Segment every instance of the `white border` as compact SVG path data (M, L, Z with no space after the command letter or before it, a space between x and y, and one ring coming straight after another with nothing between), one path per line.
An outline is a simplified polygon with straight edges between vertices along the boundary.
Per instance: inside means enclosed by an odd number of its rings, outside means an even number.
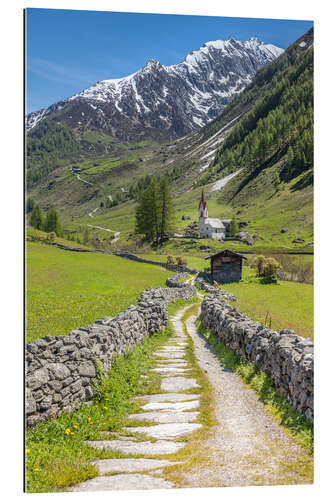
M6 498L18 498L22 496L22 352L22 274L23 270L22 235L22 114L23 108L22 85L23 38L22 31L22 9L28 7L182 14L315 20L315 108L316 123L315 134L315 185L316 201L315 224L316 258L316 464L316 481L314 486L267 487L207 489L111 492L114 499L134 498L138 499L191 498L208 494L212 498L232 499L246 496L249 500L265 498L292 498L300 496L305 500L316 495L320 498L329 498L328 492L332 490L331 480L332 428L330 373L332 350L332 331L330 318L331 302L329 286L331 277L332 255L331 219L332 163L330 154L332 105L332 17L328 9L329 3L297 0L280 0L276 3L257 0L232 2L188 0L161 2L142 0L103 1L99 0L56 0L51 1L35 0L29 3L18 0L2 6L1 53L1 135L2 141L1 168L2 178L1 209L2 259L1 278L2 302L5 306L2 316L2 372L1 415L2 445L1 456L3 460L1 488ZM98 498L98 494L72 494L78 498ZM41 498L60 498L55 494L46 494Z

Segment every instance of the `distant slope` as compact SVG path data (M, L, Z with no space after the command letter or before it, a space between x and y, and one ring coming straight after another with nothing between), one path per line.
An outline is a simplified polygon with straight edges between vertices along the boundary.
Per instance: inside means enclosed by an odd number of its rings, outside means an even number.
M274 165L276 166L276 182L289 181L304 172L304 179L299 187L311 184L313 175L313 29L290 46L281 57L258 72L252 83L231 103L217 120L206 128L204 136L221 129L226 120L235 115L241 117L238 122L218 149L212 162L201 179L202 184L213 181L232 172L243 168L231 197L236 197L264 170Z

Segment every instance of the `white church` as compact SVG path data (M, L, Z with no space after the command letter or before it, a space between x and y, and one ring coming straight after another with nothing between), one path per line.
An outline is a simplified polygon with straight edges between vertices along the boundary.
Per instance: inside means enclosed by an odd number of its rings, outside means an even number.
M216 239L222 241L225 239L226 232L230 224L231 220L222 220L215 218L208 218L208 208L207 203L204 196L204 192L202 191L201 199L199 205L198 211L199 219L199 229L200 237L205 238L209 238Z

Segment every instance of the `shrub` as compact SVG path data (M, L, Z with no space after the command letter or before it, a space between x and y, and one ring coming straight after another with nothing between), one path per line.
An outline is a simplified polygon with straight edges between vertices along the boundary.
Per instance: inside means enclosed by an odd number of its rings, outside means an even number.
M178 266L185 266L187 265L187 261L184 257L180 256L177 256L176 258L176 262Z
M172 265L175 263L174 257L172 255L168 255L167 258L167 264Z
M257 269L257 276L262 277L268 277L272 278L272 277L276 278L278 270L282 267L281 266L280 264L275 258L271 257L266 258L265 256L261 255L256 258L255 264Z
M56 233L54 232L49 232L47 235L47 240L53 242L55 241L56 237Z
M264 256L263 255L259 255L255 260L255 267L257 270L257 275L259 276L263 276L262 271L263 273L263 267L266 260Z
M263 272L262 276L269 277L267 276L272 276L276 277L277 271L281 268L280 264L276 259L272 257L268 257L265 262L263 268Z

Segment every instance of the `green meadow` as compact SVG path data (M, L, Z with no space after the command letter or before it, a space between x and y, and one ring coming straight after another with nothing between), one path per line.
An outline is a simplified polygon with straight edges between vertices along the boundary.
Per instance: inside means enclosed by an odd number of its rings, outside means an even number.
M296 334L313 339L313 330L314 300L313 285L309 284L286 281L280 281L276 284L262 284L255 277L255 271L247 267L243 267L243 280L237 283L223 284L222 288L234 294L238 299L236 304L239 308L241 312L247 315L252 319L268 326L274 330L289 329L294 330Z
M73 329L83 326L105 316L114 316L136 302L141 292L146 288L165 286L165 279L173 273L153 265L140 264L112 255L93 253L80 253L61 250L48 245L32 242L27 242L26 263L27 274L26 279L26 340L28 341L48 335L66 335Z

